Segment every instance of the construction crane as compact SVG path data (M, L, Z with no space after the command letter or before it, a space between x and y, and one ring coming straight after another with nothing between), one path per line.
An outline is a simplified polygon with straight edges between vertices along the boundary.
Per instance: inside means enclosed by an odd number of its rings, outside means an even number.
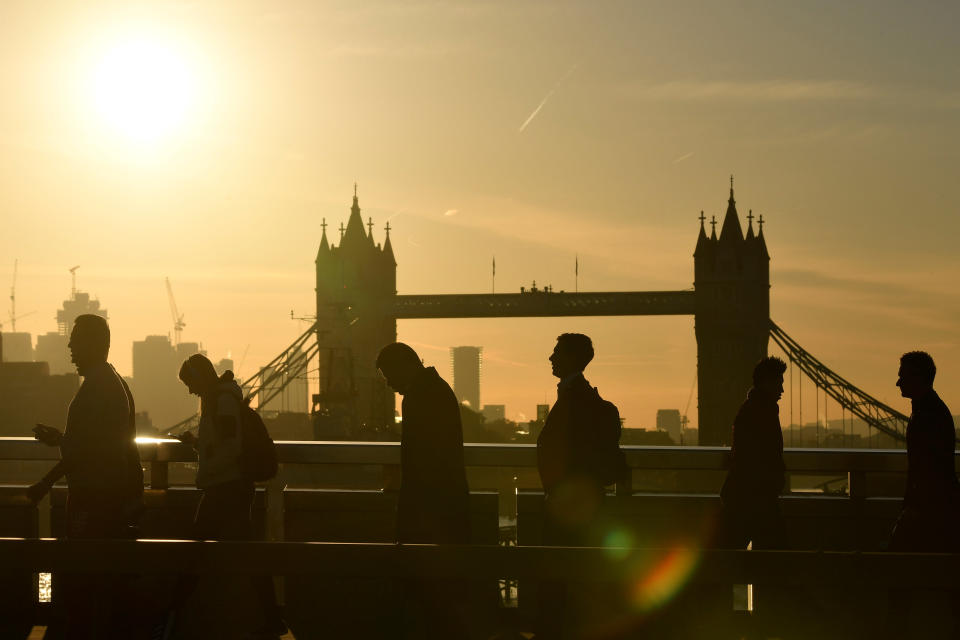
M13 332L15 332L15 326L16 320L23 319L21 318L27 317L36 313L36 311L32 311L25 313L18 316L11 316L9 320L13 329ZM0 330L2 330L4 322L0 321Z
M76 272L80 267L80 265L77 265L69 269L72 278L72 282L71 299L75 299L77 291L76 284Z
M174 346L178 345L180 342L181 333L185 325L183 313L181 315L178 311L169 277L165 279L168 296L168 299L171 313L174 324Z

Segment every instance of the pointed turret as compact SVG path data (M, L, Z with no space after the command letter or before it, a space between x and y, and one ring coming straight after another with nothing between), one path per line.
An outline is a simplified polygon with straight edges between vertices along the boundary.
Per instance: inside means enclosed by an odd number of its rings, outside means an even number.
M745 240L749 242L754 240L755 236L753 228L752 223L754 217L752 213L752 209L750 209L747 217L748 221L748 230L746 235Z
M734 198L733 177L731 174L731 179L730 194L728 202L728 206L720 234L720 243L723 244L733 241L742 242L744 238L736 207L736 203Z
M322 236L317 256L317 261L319 261L322 257L326 257L330 251L330 246L326 234L327 224L324 217L321 224L322 230Z
M716 226L716 217L711 215L711 225L712 229L711 233L710 240L715 242L717 241Z
M695 257L704 255L704 252L710 248L710 240L706 234L705 229L705 219L704 213L701 209L700 216L700 229L694 255Z
M759 231L757 237L757 243L759 246L759 251L761 256L768 261L770 258L764 236L763 231L764 220L762 214L758 220Z
M389 264L396 266L396 262L390 237L390 232L391 228L388 220L385 226L385 239L382 251L383 255Z
M365 230L361 215L361 210L358 203L357 188L355 183L355 189L351 211L346 228L341 241L341 248L346 249L352 246L357 246L361 245L367 241L367 234Z

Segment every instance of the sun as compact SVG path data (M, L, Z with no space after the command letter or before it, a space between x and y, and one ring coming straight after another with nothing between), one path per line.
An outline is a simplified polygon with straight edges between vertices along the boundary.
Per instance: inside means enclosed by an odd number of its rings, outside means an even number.
M93 108L103 125L132 142L140 144L153 144L169 138L183 127L196 103L198 87L196 74L184 52L176 47L176 43L148 37L130 37L112 43L103 49L93 63L89 89Z

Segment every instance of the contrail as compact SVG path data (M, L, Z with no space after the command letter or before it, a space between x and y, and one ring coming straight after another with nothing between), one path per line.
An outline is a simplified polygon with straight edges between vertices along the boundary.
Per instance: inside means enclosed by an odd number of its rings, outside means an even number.
M525 129L536 116L565 80L569 78L571 74L575 71L579 64L580 63L576 63L557 81L553 88L551 88L538 105L519 128L518 133L522 133Z
M678 164L694 156L694 152L692 151L685 154L684 154L673 160L673 164Z

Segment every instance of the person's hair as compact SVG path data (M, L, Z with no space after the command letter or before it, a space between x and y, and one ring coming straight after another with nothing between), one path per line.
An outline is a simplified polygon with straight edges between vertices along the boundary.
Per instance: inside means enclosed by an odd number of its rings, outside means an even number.
M109 350L111 337L109 327L106 319L100 316L91 314L83 314L76 317L74 323L74 327L80 329L83 333L86 339L98 347L106 354Z
M564 333L557 337L557 344L561 346L561 349L571 356L579 369L583 370L594 357L594 351L591 339L586 335L578 333Z
M900 359L900 363L901 367L908 369L920 376L926 383L932 384L935 378L936 372L936 367L933 358L927 353L923 351L912 351L903 354Z
M783 375L787 368L786 363L778 357L770 356L762 359L758 362L753 371L753 383L756 387L762 380L770 380Z
M399 342L395 342L387 345L380 350L376 362L377 368L382 370L385 366L390 367L394 365L409 364L415 363L419 365L421 362L419 355L407 344Z
M205 355L197 353L191 356L183 362L179 372L179 376L180 380L186 383L201 383L219 378L211 361Z

